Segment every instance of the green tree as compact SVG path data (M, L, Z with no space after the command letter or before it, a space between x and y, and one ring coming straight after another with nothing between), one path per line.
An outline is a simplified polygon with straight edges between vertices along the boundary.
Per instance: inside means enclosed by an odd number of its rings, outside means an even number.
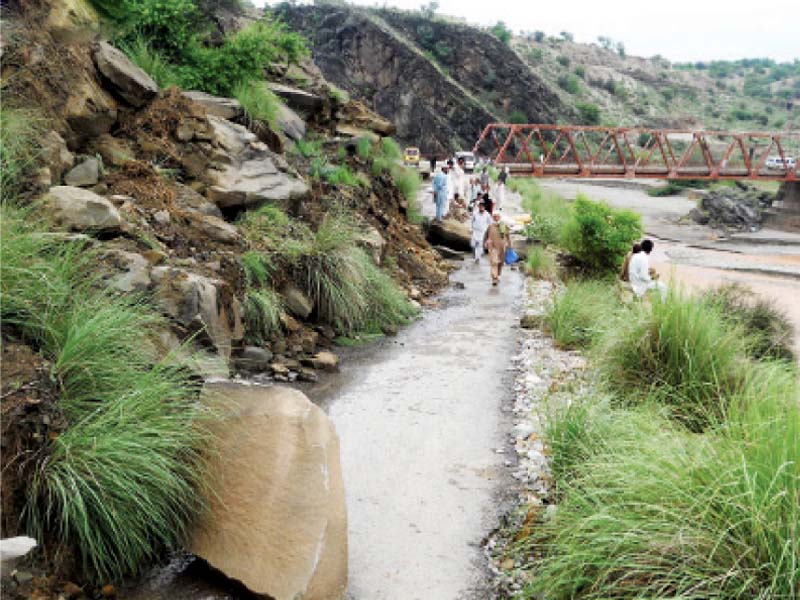
M505 44L509 44L512 36L512 32L507 27L503 21L498 21L490 30L492 34Z
M590 103L582 102L576 103L576 106L582 123L588 125L595 125L600 123L600 110L598 106Z

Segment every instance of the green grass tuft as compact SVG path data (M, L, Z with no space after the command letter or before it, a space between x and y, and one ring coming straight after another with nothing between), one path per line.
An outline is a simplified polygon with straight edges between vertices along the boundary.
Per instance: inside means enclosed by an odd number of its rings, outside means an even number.
M244 253L239 257L244 271L246 285L250 287L267 287L271 282L272 277L275 271L275 266L270 256L256 251L249 251Z
M557 266L553 255L540 246L536 246L529 251L525 263L528 273L535 278L539 279L554 280L557 276Z
M41 150L39 145L40 139L44 132L44 121L32 112L27 110L4 107L0 108L0 187L3 201L15 198L29 186L29 179L39 160Z
M174 66L170 64L167 58L162 54L153 48L144 36L138 35L131 41L126 44L124 49L127 56L138 66L143 70L162 88L180 85L180 79Z
M557 294L547 308L545 316L545 323L559 347L572 349L589 346L609 324L619 306L614 289L611 285L598 281L590 280L586 281L573 281Z
M283 302L281 296L275 291L268 289L250 289L246 291L244 311L244 318L248 337L250 341L258 343L267 341L281 334L281 318L283 311Z
M278 131L277 121L281 103L280 99L271 91L263 81L242 81L233 88L233 96L239 101L250 119L267 123L271 129Z

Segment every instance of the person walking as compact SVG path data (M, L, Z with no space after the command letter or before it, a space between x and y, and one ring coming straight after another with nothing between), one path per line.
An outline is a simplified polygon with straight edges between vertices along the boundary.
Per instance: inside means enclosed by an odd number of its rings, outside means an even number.
M504 166L498 176L497 197L497 209L501 210L504 203L505 197L506 186L509 172L508 166Z
M652 251L654 247L653 241L646 239L641 244L641 252L632 255L629 265L628 272L629 281L632 289L635 295L640 298L644 296L649 290L658 290L661 296L662 300L666 298L666 286L661 282L654 280L652 276L649 261L649 255Z
M510 245L510 240L509 229L506 224L501 222L501 218L499 212L492 215L493 222L488 227L484 236L484 246L489 252L491 267L491 277L493 286L497 286L499 282L505 258L505 254Z
M433 188L434 200L436 207L436 221L441 223L446 213L447 205L448 177L448 168L445 164L438 173L434 176L433 183Z
M473 249L475 262L478 263L484 251L484 240L486 232L491 223L491 215L487 212L483 203L478 203L477 208L473 211L471 223L472 234L471 237L471 245Z

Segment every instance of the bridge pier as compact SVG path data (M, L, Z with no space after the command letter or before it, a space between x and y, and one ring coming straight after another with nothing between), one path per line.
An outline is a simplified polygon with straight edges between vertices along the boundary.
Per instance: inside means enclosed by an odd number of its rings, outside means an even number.
M786 182L781 185L772 208L768 212L763 226L770 228L793 232L800 232L800 182Z

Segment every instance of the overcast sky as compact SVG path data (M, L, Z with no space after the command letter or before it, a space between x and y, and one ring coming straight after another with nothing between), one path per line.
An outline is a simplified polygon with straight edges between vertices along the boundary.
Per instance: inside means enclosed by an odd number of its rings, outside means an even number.
M598 36L607 36L624 43L628 54L647 57L659 54L673 61L688 61L766 57L786 62L800 57L800 2L793 0L558 0L537 1L487 0L439 0L439 13L459 16L471 23L491 25L501 19L516 32L541 30L551 36L566 31L572 32L578 42L595 42ZM354 0L354 4L391 6L417 10L424 2L413 0L364 1ZM264 0L253 0L258 5L275 4Z

